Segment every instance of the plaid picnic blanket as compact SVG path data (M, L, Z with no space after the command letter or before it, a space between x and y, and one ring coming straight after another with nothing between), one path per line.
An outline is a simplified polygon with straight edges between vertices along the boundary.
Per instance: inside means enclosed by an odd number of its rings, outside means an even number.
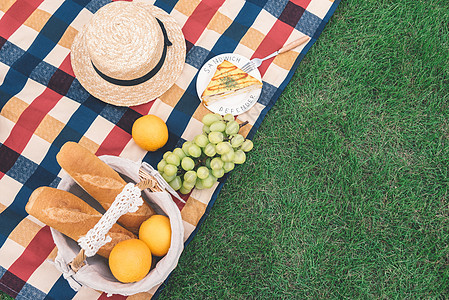
M48 227L26 213L24 208L32 191L40 186L57 186L61 178L61 170L55 159L56 154L66 141L76 141L98 155L117 155L136 161L143 160L155 166L164 152L182 144L201 132L201 117L208 112L200 102L195 90L196 76L203 63L215 56L224 53L237 53L250 58L263 57L275 51L287 43L305 35L312 38L307 44L264 62L259 69L264 83L261 96L255 106L238 118L250 123L244 127L249 138L253 136L264 117L281 94L305 54L317 39L340 1L328 0L148 0L173 16L182 27L187 47L186 63L182 74L173 87L162 96L147 104L127 108L110 105L96 99L83 89L75 77L70 64L70 48L75 35L97 10L110 0L0 0L0 263L0 289L18 299L99 299L107 296L86 287L75 293L49 261L56 256L56 250ZM131 128L135 119L146 114L156 114L166 122L170 132L169 142L160 152L148 153L138 147L131 138ZM191 192L185 204L178 202L185 228L185 244L187 245L210 210L227 176L211 189ZM129 297L131 299L146 299L159 292L155 290Z

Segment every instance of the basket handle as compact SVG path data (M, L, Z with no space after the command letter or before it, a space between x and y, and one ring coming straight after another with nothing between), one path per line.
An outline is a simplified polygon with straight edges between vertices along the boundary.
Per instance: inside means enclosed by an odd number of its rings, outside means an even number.
M157 181L151 176L147 176L143 178L141 176L141 181L136 184L128 183L116 197L111 206L92 229L89 230L87 234L78 240L81 249L74 259L69 264L69 265L75 273L85 265L85 260L87 256L93 256L102 246L111 241L111 237L107 236L107 234L111 228L121 216L129 212L135 212L143 204L143 200L141 198L141 191L148 188L154 191L162 191L162 188L159 186Z

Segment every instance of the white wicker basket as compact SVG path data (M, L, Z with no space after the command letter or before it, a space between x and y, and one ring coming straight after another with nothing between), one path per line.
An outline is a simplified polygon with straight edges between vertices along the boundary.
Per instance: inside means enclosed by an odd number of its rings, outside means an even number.
M165 281L168 276L176 266L179 258L183 250L184 229L181 216L179 209L168 192L152 192L145 189L142 193L142 197L150 204L157 214L162 214L169 217L172 231L171 244L169 251L163 258L159 260L144 279L134 283L122 283L114 278L109 268L107 260L99 255L95 255L86 259L85 265L75 272L69 265L75 257L79 254L81 249L75 241L55 230L51 229L52 235L58 250L58 253L54 263L57 269L61 271L73 289L77 291L83 286L87 286L96 290L105 292L109 294L119 294L127 296L142 292L147 292L156 287L161 283ZM139 163L118 157L114 156L102 156L99 158L124 177L125 181L137 183L140 181L139 176L139 170L143 167L154 172L153 168L147 164L143 166ZM65 175L57 187L60 189L69 191L87 202L98 209L102 209L88 194L77 185L70 176Z

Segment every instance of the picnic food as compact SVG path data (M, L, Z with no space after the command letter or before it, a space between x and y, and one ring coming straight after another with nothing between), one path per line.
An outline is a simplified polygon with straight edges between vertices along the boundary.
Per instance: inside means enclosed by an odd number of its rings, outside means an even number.
M211 80L202 94L201 97L206 106L220 99L228 98L228 97L248 92L252 90L260 88L262 86L262 82L242 70L227 60L224 60L217 68Z
M49 187L40 187L33 191L25 208L28 213L42 222L64 234L76 241L82 236L84 236L89 230L95 226L103 215L94 209L81 199L69 192ZM112 249L119 242L130 239L135 238L134 234L117 224L114 224L108 234L112 239L112 241L101 247L97 253L104 257L108 258Z
M126 183L117 172L101 160L94 154L87 149L75 142L67 142L62 146L60 152L55 156L60 165L73 179L80 186L103 206L107 210L112 204L117 196L123 189ZM120 217L118 222L132 232L137 233L141 223L155 213L153 209L144 201L143 205L139 207L137 211L132 213L130 212Z
M136 282L144 278L148 273L151 267L152 258L150 250L144 242L138 239L128 239L130 240L123 241L117 244L112 250L109 257L109 266L112 273L116 279L124 283Z
M185 141L181 148L177 148L164 154L162 160L158 163L157 168L161 175L170 185L174 189L183 194L189 194L193 188L202 189L210 188L226 173L234 169L235 164L241 164L245 162L246 158L246 152L250 151L253 147L252 141L244 138L239 132L241 125L234 118L233 114L227 114L223 117L218 114L209 113L202 118L203 128L203 133L198 135L191 141Z
M170 221L168 217L161 215L154 215L144 222L143 222L139 230L139 239L145 242L149 248L152 254L156 256L161 256L166 255L170 247L171 239L171 232Z
M135 142L142 148L147 151L155 151L164 146L168 140L168 129L166 125L163 120L158 117L154 115L146 115L137 119L134 123L132 129L132 136Z

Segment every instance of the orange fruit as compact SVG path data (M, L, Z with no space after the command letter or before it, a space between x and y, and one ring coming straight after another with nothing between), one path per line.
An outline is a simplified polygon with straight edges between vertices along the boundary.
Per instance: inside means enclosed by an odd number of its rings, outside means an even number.
M154 115L146 115L137 119L134 123L132 129L132 137L136 143L138 145L142 148L147 151L155 151L162 147L167 143L168 139L168 129L164 121L160 118Z
M116 279L124 283L136 282L144 278L148 273L151 267L152 257L151 252L145 243L138 239L131 239L122 241L115 245L110 254L109 259L109 266L112 273Z
M154 215L142 223L139 229L139 239L145 242L148 247L153 255L158 256L164 256L168 252L171 242L171 228L169 218L165 216L161 215Z

